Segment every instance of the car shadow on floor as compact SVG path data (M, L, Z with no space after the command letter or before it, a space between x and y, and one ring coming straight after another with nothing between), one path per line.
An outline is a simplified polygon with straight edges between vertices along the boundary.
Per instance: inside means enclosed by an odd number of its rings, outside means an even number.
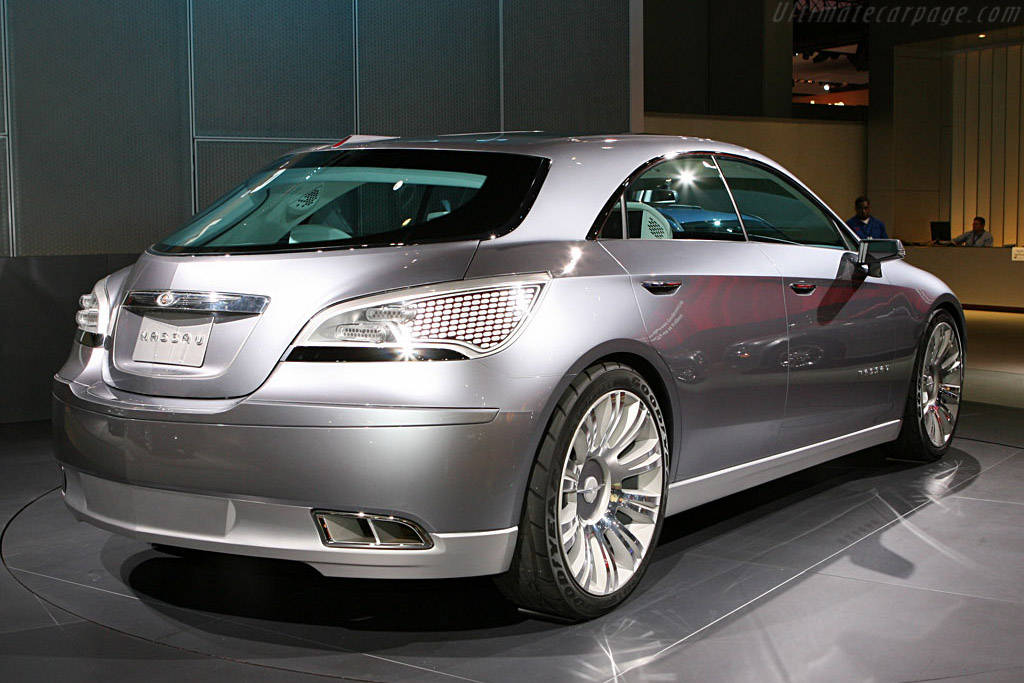
M455 631L494 628L522 622L528 619L505 601L488 577L427 580L390 580L327 578L303 563L157 546L131 558L120 568L122 580L141 596L178 608L225 616L376 631Z
M841 557L893 576L907 576L914 568L894 553L880 553L875 532L916 509L946 495L978 474L982 467L974 457L954 447L939 463L923 464L886 460L879 449L868 449L676 515L666 520L651 566L634 597L619 609L628 610L631 603L670 593L681 578L677 573L687 571L689 559L698 556L751 565L762 565L799 570ZM499 631L534 632L558 627L515 610L486 577L444 580L385 580L326 578L305 564L156 546L126 557L113 551L102 559L105 566L153 608L174 607L174 619L182 620L181 609L195 612L194 627L216 631L218 619L250 619L286 625L336 627L353 632L461 633L469 638Z
M889 576L905 578L914 570L912 565L879 547L877 531L946 496L976 477L983 468L976 458L954 446L939 462L919 463L888 458L881 448L867 449L702 506L666 520L657 552L660 556L687 553L800 570L841 557Z

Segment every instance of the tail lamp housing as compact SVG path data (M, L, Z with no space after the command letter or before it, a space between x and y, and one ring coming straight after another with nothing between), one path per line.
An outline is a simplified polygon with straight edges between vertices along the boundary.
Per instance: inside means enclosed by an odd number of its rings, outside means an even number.
M79 299L79 309L75 317L77 328L75 338L80 344L91 347L101 347L104 343L109 322L110 308L106 289L107 277L97 282L89 294L82 295Z
M525 326L539 302L550 278L546 273L470 280L418 288L346 302L327 308L312 319L297 338L288 360L441 360L476 358L496 353L512 342Z

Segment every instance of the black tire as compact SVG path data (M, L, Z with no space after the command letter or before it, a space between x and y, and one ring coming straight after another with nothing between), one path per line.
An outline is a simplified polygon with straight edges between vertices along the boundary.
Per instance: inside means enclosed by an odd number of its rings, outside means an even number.
M917 462L933 462L943 457L950 447L957 423L963 383L963 344L960 330L950 312L940 309L932 313L918 347L903 417L903 424L898 438L884 447L888 457ZM948 376L940 378L943 363L935 363L932 344L941 344L944 335L952 345L955 358ZM941 388L955 385L955 394Z
M595 618L613 609L632 593L649 565L662 525L668 473L668 447L664 417L652 389L637 372L620 363L604 363L589 367L575 379L560 400L549 423L532 468L514 555L509 571L495 579L506 598L523 608L575 622ZM586 564L596 568L596 556L590 549L600 551L603 557L629 559L638 553L630 568L614 559L602 583L600 575L586 572ZM592 434L607 434L604 444L592 449ZM620 415L619 421L611 417L604 423L615 426L600 430L601 416ZM569 522L560 526L559 514ZM563 477L569 490L563 494ZM656 493L656 509L650 509Z

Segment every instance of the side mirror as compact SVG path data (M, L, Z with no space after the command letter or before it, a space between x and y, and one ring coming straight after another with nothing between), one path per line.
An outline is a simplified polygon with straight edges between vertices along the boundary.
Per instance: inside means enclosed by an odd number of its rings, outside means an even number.
M860 243L855 265L866 267L868 275L875 277L881 277L881 263L885 261L905 258L906 254L903 244L897 239L864 239Z

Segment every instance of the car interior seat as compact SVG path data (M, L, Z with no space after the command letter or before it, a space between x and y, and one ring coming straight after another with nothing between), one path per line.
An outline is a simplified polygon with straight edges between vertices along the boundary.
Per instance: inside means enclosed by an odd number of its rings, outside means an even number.
M668 220L652 206L641 202L626 202L630 228L630 237L638 237L642 239L672 239L673 233ZM639 221L639 229L638 234L634 235L634 227Z

